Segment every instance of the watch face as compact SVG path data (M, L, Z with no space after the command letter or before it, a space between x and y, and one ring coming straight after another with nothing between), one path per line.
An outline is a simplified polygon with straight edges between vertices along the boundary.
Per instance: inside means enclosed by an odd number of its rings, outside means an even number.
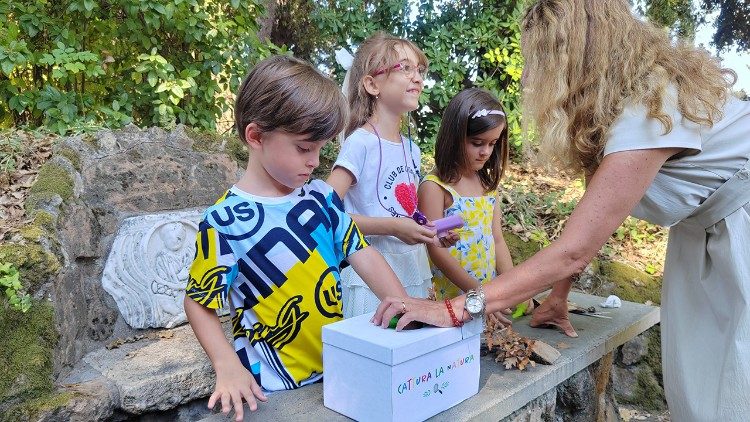
M467 297L465 305L467 311L471 314L476 314L482 311L482 302L480 298L475 296Z

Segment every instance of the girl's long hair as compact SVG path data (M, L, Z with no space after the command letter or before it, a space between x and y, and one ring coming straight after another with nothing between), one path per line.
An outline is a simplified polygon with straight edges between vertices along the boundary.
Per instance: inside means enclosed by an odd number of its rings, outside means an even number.
M435 173L438 178L447 183L456 183L461 177L462 170L469 166L469 161L466 155L466 145L467 139L503 125L505 125L489 158L483 167L477 172L485 192L490 192L496 189L507 165L509 153L507 120L505 115L491 114L484 116L471 117L479 110L498 110L505 113L501 104L490 92L477 88L470 88L460 92L449 103L444 111L435 146Z
M525 133L533 130L538 139L542 157L575 172L593 173L600 163L610 127L627 105L644 104L649 118L657 119L663 126L664 134L669 133L675 123L663 107L668 88L673 85L677 91L677 108L685 119L709 127L722 118L722 107L736 76L731 70L723 69L707 52L680 41L672 44L666 31L639 20L633 15L627 0L539 0L528 9L522 21L522 48L526 62L523 99Z
M371 75L379 69L386 68L386 74L390 75L392 66L400 60L399 53L396 48L400 46L405 49L411 49L416 55L419 61L418 65L428 66L428 62L424 53L414 44L410 41L392 36L382 32L377 32L361 44L356 53L351 67L349 71L349 81L346 89L350 110L349 121L345 131L345 136L349 135L357 129L363 126L372 115L375 109L376 98L368 93L365 89L363 81L366 76Z

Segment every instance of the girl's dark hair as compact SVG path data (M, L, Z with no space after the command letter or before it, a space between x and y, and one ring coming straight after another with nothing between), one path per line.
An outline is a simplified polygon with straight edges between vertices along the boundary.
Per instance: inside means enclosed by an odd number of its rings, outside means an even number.
M262 131L270 131L280 129L293 134L309 134L312 141L329 140L342 131L348 118L346 101L337 84L306 62L289 56L273 56L258 63L245 78L238 92L235 107L235 124L240 138L245 141L245 127L252 122L256 123Z
M504 124L504 128L487 162L477 173L486 192L495 191L507 165L509 153L507 120L505 115L490 114L485 116L470 117L480 110L499 110L504 112L502 105L490 92L477 88L470 88L460 92L450 101L443 114L440 128L437 137L435 148L435 175L446 183L455 183L461 178L461 170L469 165L465 150L465 143L468 138L479 135Z

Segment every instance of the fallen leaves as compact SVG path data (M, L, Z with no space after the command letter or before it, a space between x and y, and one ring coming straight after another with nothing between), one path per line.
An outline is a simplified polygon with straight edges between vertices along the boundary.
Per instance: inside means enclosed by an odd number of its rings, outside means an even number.
M523 371L529 365L533 367L537 364L532 359L534 340L521 336L510 327L504 327L500 324L488 319L484 333L487 347L490 352L494 352L495 356L495 362L501 363L506 369L516 368Z
M23 205L28 195L29 190L35 181L40 167L52 156L52 145L57 136L26 132L18 130L0 133L0 160L3 164L0 168L0 219L4 222L0 227L0 240L6 240L22 226L30 222Z

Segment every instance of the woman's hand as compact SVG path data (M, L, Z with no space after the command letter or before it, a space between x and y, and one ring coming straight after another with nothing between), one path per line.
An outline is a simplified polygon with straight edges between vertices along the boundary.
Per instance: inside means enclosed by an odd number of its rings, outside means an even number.
M537 327L554 326L558 328L565 334L570 337L579 337L569 320L567 300L550 295L532 314L532 318L529 324L532 327Z
M397 332L401 330L408 324L413 321L419 321L431 325L441 327L450 327L454 326L450 315L444 302L438 302L428 299L388 297L381 302L372 319L373 324L386 328L393 317L402 314L396 327ZM464 297L460 296L451 300L452 306L457 319L462 320L464 315Z

